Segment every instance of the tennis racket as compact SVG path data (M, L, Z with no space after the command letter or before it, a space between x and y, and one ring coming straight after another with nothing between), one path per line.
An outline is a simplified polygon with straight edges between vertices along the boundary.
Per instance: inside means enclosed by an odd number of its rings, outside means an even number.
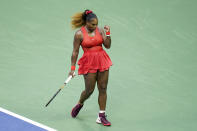
M59 89L48 102L45 106L46 108L56 96L65 86L72 78L71 74L65 81L63 87L62 85ZM75 73L74 72L74 74L75 74Z

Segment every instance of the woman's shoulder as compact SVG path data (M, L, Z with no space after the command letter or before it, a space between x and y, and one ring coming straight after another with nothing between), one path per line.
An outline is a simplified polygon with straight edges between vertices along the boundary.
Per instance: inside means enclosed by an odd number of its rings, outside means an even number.
M82 34L82 33L81 29L77 29L79 30L76 30L75 34L78 35Z
M81 38L82 39L83 38L83 34L81 30L82 29L78 29L75 33L75 37L77 38Z

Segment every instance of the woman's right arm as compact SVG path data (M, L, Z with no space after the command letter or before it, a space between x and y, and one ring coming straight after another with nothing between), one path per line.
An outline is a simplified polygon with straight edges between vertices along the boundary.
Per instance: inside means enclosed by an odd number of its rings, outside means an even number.
M73 49L71 59L71 66L75 66L76 64L77 59L78 57L80 45L82 41L82 33L80 30L76 32L74 38L73 45ZM71 70L69 74L70 75L74 76L74 71L76 70Z

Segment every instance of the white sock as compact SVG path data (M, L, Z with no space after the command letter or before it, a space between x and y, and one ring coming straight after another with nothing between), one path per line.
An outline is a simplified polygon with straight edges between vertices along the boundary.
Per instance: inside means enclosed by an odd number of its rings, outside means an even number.
M105 110L100 110L99 113L105 113Z

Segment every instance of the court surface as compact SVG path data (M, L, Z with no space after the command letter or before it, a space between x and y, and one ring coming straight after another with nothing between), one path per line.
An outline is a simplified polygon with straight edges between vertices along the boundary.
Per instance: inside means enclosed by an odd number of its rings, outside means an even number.
M197 131L197 106L196 102L197 98L197 56L197 2L194 0L109 0L42 0L38 1L22 0L13 1L5 0L0 0L0 107L9 111L56 130L61 131L151 131ZM106 50L110 57L113 63L110 72L108 87L108 96L106 113L108 119L112 122L112 127L104 127L95 123L99 111L98 102L98 91L96 87L92 96L86 102L83 108L76 119L73 119L69 113L78 100L81 92L84 88L83 76L77 76L63 89L49 106L45 107L46 103L59 88L67 77L70 69L70 58L72 51L72 44L75 31L71 29L70 22L70 17L76 12L90 9L97 14L99 21L99 26L109 25L111 29L112 44L111 49ZM0 123L0 127L4 127L13 120L9 120L5 123ZM3 116L12 117L1 112L0 120L4 119ZM78 57L81 57L83 53L82 48Z
M51 131L55 131L55 130L46 126L36 122L24 117L14 113L2 108L0 108L0 124L1 122L0 129L2 131L12 131L16 130L21 131L45 131L49 130Z

